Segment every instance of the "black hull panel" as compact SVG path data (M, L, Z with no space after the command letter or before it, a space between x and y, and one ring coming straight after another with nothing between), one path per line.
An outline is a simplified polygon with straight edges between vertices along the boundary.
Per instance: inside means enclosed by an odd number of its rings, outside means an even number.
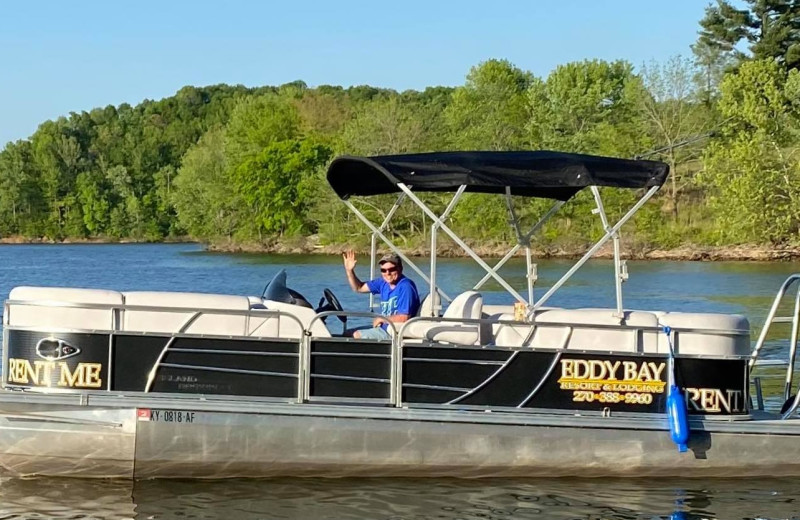
M338 338L302 340L89 333L54 333L10 329L3 375L5 386L87 391L145 392L274 398L292 401L375 402L407 406L440 406L456 408L582 411L664 413L669 372L667 356L523 349L412 344L393 353L391 343ZM675 381L684 392L690 414L717 415L746 415L749 411L747 358L716 359L695 357L676 358Z

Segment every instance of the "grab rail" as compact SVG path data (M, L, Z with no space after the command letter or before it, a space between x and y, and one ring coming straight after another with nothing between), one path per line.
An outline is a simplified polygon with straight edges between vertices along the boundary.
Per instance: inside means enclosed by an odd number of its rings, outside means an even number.
M800 281L800 272L789 276L783 283L777 293L766 319L758 339L754 347L749 364L749 368L753 368L760 354L769 331L773 323L791 323L790 344L784 388L784 400L790 400L792 391L795 361L797 351L798 335L800 324L800 282L795 295L794 309L791 316L776 317L779 305L790 288L794 283ZM800 405L800 393L798 393L791 405L781 416L782 420L792 416Z
M189 314L194 313L199 313L198 318L204 315L211 316L241 316L246 319L243 330L242 336L265 337L267 336L252 336L254 332L264 324L259 325L253 332L249 331L250 318L264 318L275 317L279 319L285 317L297 323L298 327L302 332L298 337L300 340L306 331L306 327L295 315L288 312L275 309L266 309L260 308L240 309L199 308L150 305L100 304L55 301L51 300L8 300L4 303L7 310L11 305L78 309L85 310L107 310L111 312L112 317L118 318L117 314L121 311L137 311L179 313ZM74 330L107 330L115 332L129 332L124 329L120 319L111 319L111 326L107 329L84 329L78 328ZM152 331L135 330L139 333L147 333ZM8 322L3 325L13 327ZM228 336L231 334L227 333L220 335ZM9 317L10 312L4 314Z
M191 314L176 331L169 333L170 337L160 352L158 357L148 373L144 393L149 393L154 383L156 374L165 356L176 339L186 335L186 329L203 315L218 316L241 316L245 318L242 334L243 337L263 338L271 336L253 336L253 332L259 329L263 323L250 332L251 318L261 318L267 320L273 317L278 320L278 329L280 334L280 319L285 318L295 322L301 332L297 338L298 346L299 367L303 366L305 338L310 332L313 319L307 330L297 316L282 310L272 309L225 309L174 307L141 305L94 304L45 300L7 300L4 308L8 310L12 305L63 308L107 310L112 314L111 327L107 329L110 334L130 332L123 329L122 320L118 318L120 311L142 311ZM301 403L303 389L307 384L304 380L302 368L298 372L298 399ZM204 336L215 336L230 337L230 333L222 334L208 333ZM4 322L5 330L17 328ZM6 362L6 352L3 348L2 355L4 365ZM4 316L9 316L11 312L6 312ZM77 331L88 329L73 329Z
M27 305L104 309L116 312L127 310L165 311L192 315L189 322L183 322L183 330L202 314L233 315L260 317L274 316L285 317L297 323L302 335L298 338L299 346L297 403L308 400L311 368L311 342L315 339L324 339L326 336L315 336L313 330L317 320L330 316L347 316L371 318L379 316L373 312L329 311L318 313L305 325L294 315L285 311L265 309L196 309L156 306L104 304L83 304L69 302L10 300L5 305ZM418 322L426 322L469 325L473 329L482 324L514 326L539 330L564 328L568 333L554 345L558 351L566 351L569 341L569 334L576 330L587 329L618 330L628 332L661 332L661 327L649 325L594 324L590 323L521 321L501 319L482 318L478 319L433 317L414 317L401 325L390 323L390 329L392 333L389 381L391 406L402 406L402 363L403 341L409 331L408 326ZM726 330L676 327L672 331L705 334L741 336L749 334L748 330L732 329ZM169 342L152 368L145 392L152 392L152 382L161 361L171 347ZM507 348L531 348L531 338L527 338L518 346L506 345ZM125 332L120 319L112 327L112 332ZM171 336L182 336L186 332L180 331Z
M372 312L354 311L337 311L333 310L319 313L309 322L309 327L306 333L306 338L304 351L307 353L301 361L301 370L304 374L303 378L303 388L301 394L302 399L310 399L310 382L311 366L310 343L314 336L312 335L313 325L317 320L322 320L327 317L332 316L336 316L372 318L381 317L381 315ZM391 329L391 345L390 374L389 378L390 390L390 404L393 406L400 406L400 401L395 397L399 395L397 390L399 379L397 376L397 367L400 363L398 354L399 342L399 335L395 323L386 321Z
M144 391L145 393L149 393L154 382L157 371L160 366L163 359L168 351L170 346L174 343L176 336L172 336L165 344L150 371L147 379ZM184 332L195 320L201 316L201 312L195 312L192 316L188 318L178 331L179 334Z
M520 321L507 319L477 318L460 318L426 317L419 316L404 322L400 332L401 339L405 337L403 332L411 324L424 322L478 325L490 325L494 324L521 327L529 326L535 328L564 328L589 329L616 330L630 332L639 331L644 332L663 333L663 326L653 325L629 325L584 323L551 321L546 322L532 321ZM733 329L725 330L695 327L671 327L672 332L715 335L736 336L746 336L751 332L746 329ZM522 345L527 347L529 342Z

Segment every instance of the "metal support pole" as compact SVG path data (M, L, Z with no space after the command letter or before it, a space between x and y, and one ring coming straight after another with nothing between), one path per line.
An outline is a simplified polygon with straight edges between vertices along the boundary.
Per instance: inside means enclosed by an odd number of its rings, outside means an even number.
M461 185L438 220L435 220L431 227L431 256L430 279L430 294L432 299L431 312L431 316L438 315L438 312L441 308L441 303L437 304L438 299L435 298L435 294L438 290L436 283L437 263L438 229L443 222L447 219L466 189L467 185Z
M616 297L617 310L615 316L620 319L624 318L622 298L622 281L620 257L620 250L619 235L618 231L614 231L612 235L614 254L615 287ZM596 202L596 210L600 217L604 228L607 232L611 229L604 208L598 187L592 185L591 190Z
M375 270L376 260L375 262L377 251L377 235L374 231L371 235L370 262L370 281L376 277L376 268ZM369 308L368 310L372 311L376 307L375 300L375 295L370 292L369 297Z
M497 271L522 247L520 244L516 244L501 260L498 261L492 269L492 271ZM492 276L489 272L482 279L477 282L473 288L476 291L480 289Z
M517 237L517 242L525 246L525 240L521 232L519 220L515 212L513 205L513 201L511 197L511 192L510 187L507 186L505 200L508 212L509 212L509 221L514 229Z
M408 194L409 198L417 204L429 217L438 222L441 229L449 236L474 260L485 270L504 288L514 297L521 302L525 299L503 279L487 264L465 243L447 226L412 192L408 186L402 183L396 185L402 190Z
M527 245L525 249L526 257L526 275L528 290L528 306L533 305L534 299L534 292L533 292L535 280L535 274L533 270L532 254L530 245Z
M374 231L371 236L370 267L370 279L373 279L377 277L376 267L377 247L377 236ZM382 231L384 230L406 197L405 193L401 193L386 215L378 229ZM374 294L370 293L369 298L369 310L371 311L376 307Z
M526 240L529 240L538 229L542 227L546 221L547 221L564 205L565 201L557 201L548 211L531 229L525 236ZM499 261L495 265L491 271L497 272L523 245L518 243ZM473 290L477 290L491 278L491 273L487 273L473 288Z
M790 399L792 393L794 369L798 337L798 329L800 317L800 287L799 285L795 299L794 312L792 318L792 325L790 339L790 347L785 385L784 400Z
M530 237L523 236L520 226L520 221L515 212L511 195L511 188L506 185L506 193L505 200L509 216L509 220L515 232L518 245L525 246L526 268L526 282L528 293L527 305L530 307L533 302L533 285L532 272L532 258L530 244Z
M372 231L395 253L403 260L404 264L412 268L426 283L430 284L430 278L415 264L390 240L367 218L348 200L344 200L343 203ZM453 301L447 294L440 290L439 289L439 294L448 301Z
M591 257L607 242L609 238L637 212L658 190L660 186L653 186L648 191L603 237L569 270L534 304L534 310L538 309Z
M793 283L800 279L800 274L793 274L786 279L779 290L773 302L752 352L750 360L748 364L749 368L753 368L763 346L768 332L778 310L779 305L786 292Z
M435 296L436 286L436 280L437 260L436 256L437 252L437 231L438 229L435 223L431 225L431 249L430 253L431 257L430 272L430 285L429 294L431 299L430 312L429 317L438 315L437 303L437 300ZM442 307L440 303L438 307Z
M525 240L529 241L534 234L564 205L566 201L557 201L548 211L529 231L525 236Z

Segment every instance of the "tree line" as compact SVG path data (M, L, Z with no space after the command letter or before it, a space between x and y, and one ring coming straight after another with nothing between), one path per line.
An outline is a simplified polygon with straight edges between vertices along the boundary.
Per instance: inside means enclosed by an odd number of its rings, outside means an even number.
M276 87L188 86L166 99L98 108L43 123L30 138L8 143L0 153L0 235L60 240L82 238L156 240L185 237L206 242L268 244L312 235L322 244L367 243L368 235L329 189L323 175L330 160L340 154L375 155L446 150L515 150L542 149L623 157L645 156L670 163L671 177L655 199L622 231L641 246L673 247L681 244L796 243L800 217L800 22L800 6L792 0L748 0L743 10L723 0L707 7L693 55L635 67L626 61L587 60L560 65L544 78L497 58L471 67L462 86L403 91L366 86L309 88L302 80ZM474 245L512 242L505 205L487 202L485 196L470 193L450 216L453 223ZM589 194L580 194L542 231L538 245L557 246L596 238L604 232L598 218L585 211L594 204ZM388 231L403 246L425 245L431 222L409 205L402 208ZM607 212L624 212L637 194L603 189ZM548 201L518 200L521 219L534 220L549 206ZM380 205L368 200L356 202L373 220L383 220ZM440 195L427 195L427 202L443 210L448 199Z

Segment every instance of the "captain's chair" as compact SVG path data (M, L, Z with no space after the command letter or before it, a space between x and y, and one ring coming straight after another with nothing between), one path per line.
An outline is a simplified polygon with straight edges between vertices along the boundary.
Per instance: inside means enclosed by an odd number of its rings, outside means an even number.
M468 324L452 322L421 321L412 323L405 327L403 337L407 339L420 339L464 345L474 345L480 342L480 329L478 324ZM475 291L467 291L456 297L447 308L442 317L446 319L480 319L482 314L483 299L481 294Z
M441 303L441 299L438 292L435 291L425 296L421 302L417 316L426 317L438 316Z

